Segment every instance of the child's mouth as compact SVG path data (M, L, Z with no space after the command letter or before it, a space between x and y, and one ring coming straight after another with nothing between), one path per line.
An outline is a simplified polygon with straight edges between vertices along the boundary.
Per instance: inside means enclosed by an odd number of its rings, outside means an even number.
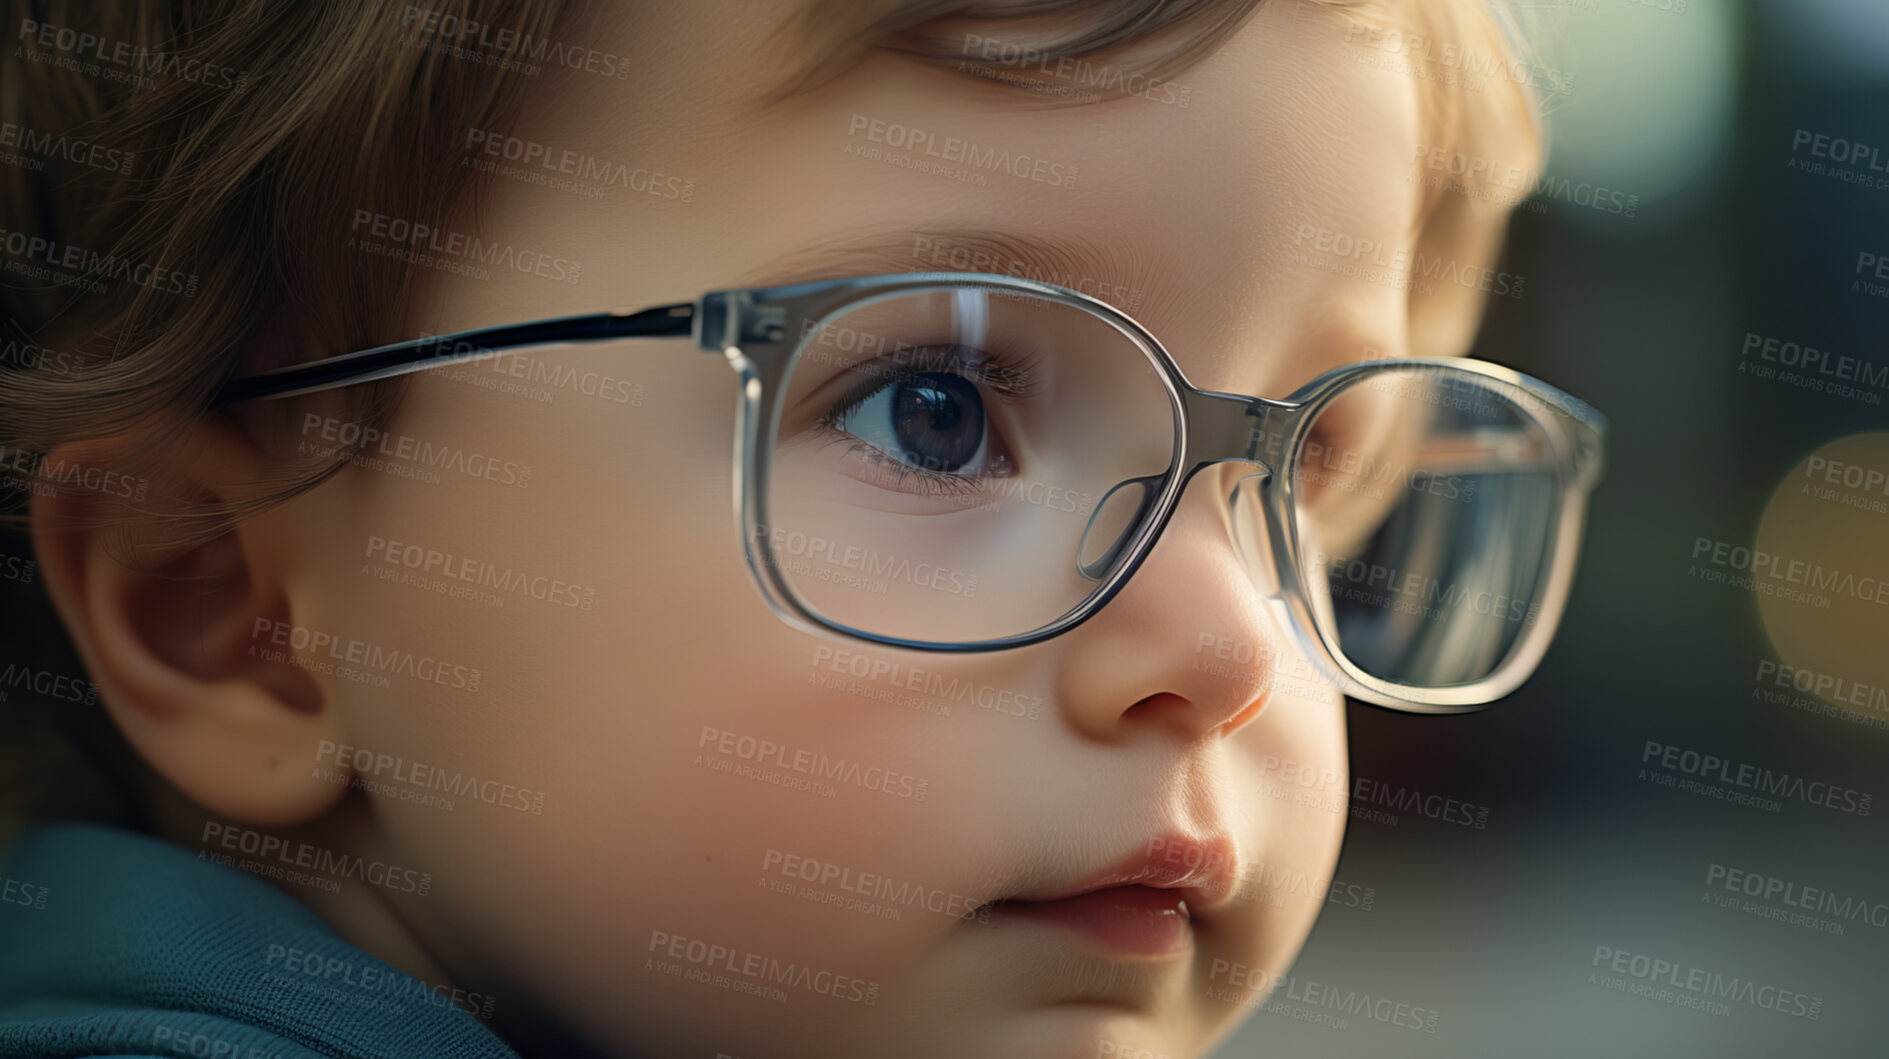
M1096 948L1116 958L1159 960L1188 951L1194 938L1193 916L1228 901L1238 881L1237 854L1232 839L1222 836L1205 839L1166 836L1153 839L1112 866L1070 883L1029 890L989 904L991 919L1052 924L1082 935Z
M1186 951L1192 940L1191 915L1183 890L1132 885L1099 889L1066 898L1045 901L1007 900L991 904L991 920L1026 920L1054 924L1081 934L1113 956L1156 960Z

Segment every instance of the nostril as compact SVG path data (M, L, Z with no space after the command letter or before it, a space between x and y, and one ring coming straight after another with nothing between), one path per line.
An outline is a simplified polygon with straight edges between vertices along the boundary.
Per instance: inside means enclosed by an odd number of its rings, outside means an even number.
M1197 711L1195 704L1183 696L1168 692L1161 692L1146 697L1132 705L1122 715L1123 721L1149 725L1161 725L1176 728L1189 735L1197 734L1197 730L1202 727L1196 719Z

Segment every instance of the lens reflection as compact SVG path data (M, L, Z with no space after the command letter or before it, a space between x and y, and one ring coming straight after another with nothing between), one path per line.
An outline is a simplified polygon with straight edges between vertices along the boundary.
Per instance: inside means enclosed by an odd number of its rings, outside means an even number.
M1436 688L1478 681L1491 676L1539 619L1561 490L1551 445L1541 422L1518 404L1512 390L1457 369L1412 368L1376 374L1346 389L1316 416L1294 468L1295 512L1309 602L1341 654L1370 676L1397 683Z
M903 294L867 303L810 328L788 382L768 486L764 552L798 600L828 620L879 635L933 642L966 642L1022 635L1052 623L1084 603L1118 562L1145 506L1143 488L1115 490L1126 479L1163 483L1174 460L1174 404L1143 347L1091 312L1033 296L989 290L954 288Z

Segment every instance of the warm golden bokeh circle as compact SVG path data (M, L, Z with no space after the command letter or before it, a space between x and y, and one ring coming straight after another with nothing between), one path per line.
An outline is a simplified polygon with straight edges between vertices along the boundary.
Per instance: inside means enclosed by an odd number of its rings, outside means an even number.
M1829 606L1770 595L1758 596L1759 611L1780 664L1799 671L1797 693L1811 693L1834 705L1889 721L1881 705L1889 687L1889 603L1875 601L1879 593L1889 601L1889 592L1867 579L1889 579L1889 432L1851 434L1823 446L1798 463L1773 492L1758 527L1754 548L1788 561L1796 560L1852 578L1850 591L1804 586L1829 599ZM1778 690L1780 686L1767 680L1765 690Z

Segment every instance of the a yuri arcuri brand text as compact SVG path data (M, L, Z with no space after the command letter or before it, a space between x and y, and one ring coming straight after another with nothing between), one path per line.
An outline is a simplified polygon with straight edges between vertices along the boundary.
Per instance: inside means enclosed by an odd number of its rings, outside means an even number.
M98 701L97 686L86 680L19 663L9 662L0 672L0 702L12 692L23 692L45 700L95 705Z
M1889 606L1889 577L1867 572L1860 574L1700 535L1693 542L1691 557L1695 562L1747 576L1743 578L1712 578L1784 598L1803 598L1814 603L1818 597L1809 593L1827 593L1881 606Z
M477 278L490 278L475 266L514 271L569 284L577 284L583 268L580 262L532 248L524 248L365 209L355 209L351 223L349 247Z
M437 50L456 58L479 62L504 70L512 70L539 77L545 65L558 66L610 79L626 79L631 66L628 57L578 44L572 44L459 15L455 12L408 4L403 9L400 26L410 34L410 44Z
M252 639L279 648L294 649L293 664L312 670L318 661L364 668L375 673L399 675L457 690L473 692L480 688L481 669L438 659L280 620L257 617L252 626ZM257 653L257 647L252 644L251 653Z
M924 668L839 648L821 646L815 648L812 663L816 670L825 670L893 688L918 693L935 702L964 704L995 713L1034 720L1041 716L1045 704L1042 697Z
M1883 391L1889 390L1889 365L1876 364L1850 355L1819 348L1803 342L1748 331L1742 340L1739 372L1761 378L1772 379L1802 388L1855 399L1870 404L1881 404Z
M147 497L150 480L62 456L52 456L24 448L0 445L0 488L12 487L44 495L55 495L59 488L81 490L103 497L140 503Z
M1296 975L1286 975L1260 967L1216 957L1210 965L1210 982L1219 983L1208 988L1207 997L1260 1010L1320 1022L1319 1016L1363 1018L1388 1026L1431 1034L1436 1032L1440 1015L1436 1009ZM1344 1021L1327 1024L1343 1030ZM1296 1009L1302 1009L1307 1015L1302 1017Z
M1122 67L1094 63L1076 57L1047 55L1041 49L1018 43L966 32L959 52L966 60L957 67L961 71L987 77L991 63L1012 69L1019 74L1066 83L1071 92L1086 90L1090 101L1103 98L1103 94L1131 96L1185 109L1191 100L1193 88L1165 79ZM1050 84L1018 78L1005 80L1020 87L1048 88Z
M746 993L768 988L780 996L761 994L769 999L786 1000L782 987L868 1006L875 1005L880 991L879 983L717 943L652 929L647 952L654 955L645 964L645 969Z
M75 286L94 293L105 292L104 281L117 280L165 294L195 297L200 283L197 275L48 238L37 234L0 228L0 251L7 259L7 270L67 286Z
M1819 996L1656 956L1600 944L1596 946L1589 966L1654 987L1678 991L1678 995L1663 996L1631 989L1627 991L1689 1007L1701 1006L1682 997L1723 1004L1728 1001L1815 1021L1820 1018L1824 1000Z
M53 159L110 172L130 172L135 166L136 154L79 137L71 137L9 122L0 122L0 148L8 152L16 151L42 159Z
M250 73L188 56L182 53L149 49L127 40L113 38L74 27L22 18L15 40L23 43L27 60L65 66L104 79L143 85L156 78L180 80L219 90L240 91L248 82Z
M1723 891L1711 894L1722 907L1736 907L1741 911L1829 933L1842 934L1847 925L1860 923L1879 928L1889 927L1889 903L1864 899L1758 872L1713 862L1706 868L1705 879L1709 891ZM1754 900L1740 903L1740 896Z
M1386 244L1333 229L1302 223L1295 232L1294 247L1311 252L1298 255L1295 263L1423 295L1434 293L1434 284L1456 285L1514 299L1521 298L1526 288L1527 277L1425 253L1410 246Z
M1768 659L1759 659L1753 681L1762 684L1771 684L1777 687L1813 694L1831 703L1860 707L1889 714L1889 689L1855 681L1843 677L1791 666Z
M439 444L420 438L330 416L306 413L300 428L304 437L314 436L319 442L302 442L317 455L345 456L355 459L369 453L432 472L448 472L476 479L522 488L530 486L532 465L449 444Z
M342 987L382 1000L418 1003L435 1007L456 1007L476 1017L490 1019L496 1004L496 997L443 984L429 984L424 980L380 963L346 958L333 952L314 951L272 943L266 949L264 966L272 973L302 981Z
M387 784L397 784L416 791L438 792L520 812L543 815L545 793L474 774L327 740L320 740L315 760L350 771L356 776Z
M1077 166L1031 154L988 145L928 129L855 113L849 119L848 137L882 148L909 153L900 157L923 163L927 169L938 165L953 174L977 175L999 173L1058 189L1069 190L1076 186ZM862 153L865 157L881 160L869 147Z
M1869 816L1873 799L1871 793L1727 758L1693 749L1646 740L1641 753L1642 773L1656 772L1669 777L1684 777L1706 784L1720 784L1740 792L1795 801L1856 816Z
M1314 569L1325 569L1333 597L1437 621L1455 614L1467 613L1533 627L1539 619L1540 603L1532 596L1520 596L1485 590L1472 591L1461 584L1447 583L1419 571L1404 570L1361 559L1313 552Z
M709 767L734 762L783 775L818 781L818 786L842 784L910 801L925 801L930 781L895 768L832 756L825 753L703 725L696 749L708 751L715 759L706 761L703 755L698 755L697 763ZM752 778L767 779L758 773Z
M809 856L771 848L763 853L761 886L771 890L888 919L899 920L907 910L921 910L966 921L989 922L989 906L980 899Z
M529 182L557 186L549 183L553 178L568 178L560 190L574 190L600 197L605 188L618 187L664 199L687 203L693 200L695 182L680 176L603 159L577 150L555 147L499 131L472 127L467 130L465 147L475 161L492 162L502 160L519 166L519 174L532 178ZM501 175L514 175L501 170Z
M387 890L392 893L425 896L430 893L433 875L406 868L235 825L228 825L212 820L205 822L199 842L207 850L214 848L243 854L256 860L240 867L270 877L282 877L283 869L301 869L337 880L350 879Z
M815 534L760 523L753 531L756 544L761 546L764 559L795 576L845 585L880 595L885 594L891 582L901 582L949 595L975 599L979 588L979 575L924 560L917 560Z
M371 534L366 540L365 557L384 562L427 578L436 578L588 612L594 607L595 590L558 578Z

